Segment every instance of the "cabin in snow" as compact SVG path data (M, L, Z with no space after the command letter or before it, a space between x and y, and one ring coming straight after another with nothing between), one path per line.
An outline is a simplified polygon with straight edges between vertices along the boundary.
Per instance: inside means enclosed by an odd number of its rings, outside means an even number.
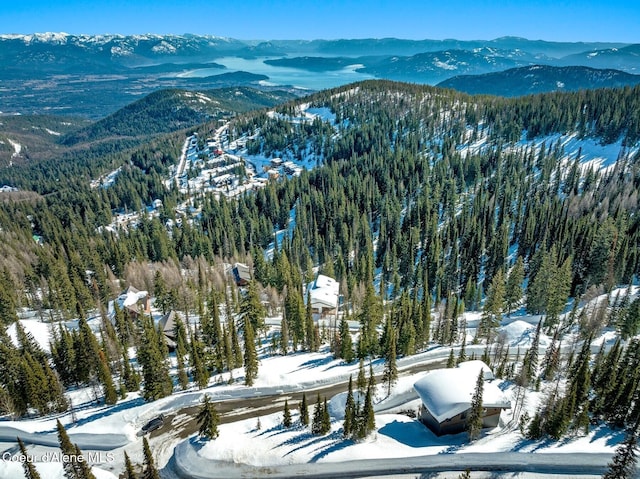
M150 314L151 310L150 297L147 291L141 291L132 286L129 286L115 300L110 302L108 310L110 315L113 315L114 311L114 303L118 305L119 309L124 311L132 320L143 314Z
M319 274L314 281L307 285L307 292L311 305L312 313L321 317L323 317L336 311L339 303L339 283L334 279L324 275Z
M484 362L475 360L460 363L457 368L439 369L432 371L415 383L414 387L422 402L419 411L419 420L433 431L437 435L454 434L466 431L472 398L479 373L483 371L484 380L483 393L483 428L492 428L498 425L502 409L510 409L510 403L503 393L493 381L494 377L492 371Z

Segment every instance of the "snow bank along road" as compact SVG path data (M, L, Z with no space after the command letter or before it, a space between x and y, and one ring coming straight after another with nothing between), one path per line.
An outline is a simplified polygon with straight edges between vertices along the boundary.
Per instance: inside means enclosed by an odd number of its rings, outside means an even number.
M522 472L557 474L564 477L581 474L586 475L602 475L606 470L612 455L599 453L515 453L511 452L491 453L470 453L440 454L420 457L385 459L364 460L329 463L313 463L279 466L256 467L208 460L199 456L197 450L199 443L195 441L185 441L176 446L176 452L166 467L182 479L220 479L252 477L266 477L277 479L300 477L311 478L356 478L414 473L418 474L427 473L471 470L476 471L509 472L509 473Z
M348 383L348 375L332 377L324 381L315 381L308 384L288 385L282 385L276 388L271 387L263 388L253 388L241 391L238 397L213 397L222 423L233 422L282 411L285 398L291 400L294 394L300 399L302 392L317 394L329 398L339 393L347 391ZM175 438L185 439L199 431L196 416L200 408L199 404L168 411L163 411L165 421L162 427L151 433L151 437L159 439L162 443ZM410 358L399 366L400 373L414 374L419 371L425 371L443 367L449 353L448 349L435 355L431 355L428 359L417 360ZM397 397L397 402L386 402L383 407L374 407L375 412L379 412L399 406L405 402L418 398L417 393ZM382 366L378 365L374 370L378 382L382 380L381 370Z
M87 449L99 451L106 451L126 446L130 442L126 435L114 434L69 433L69 436L72 443L77 444L83 449ZM0 426L0 442L16 443L16 437L19 437L27 444L55 447L59 446L57 432L43 433L34 433L28 432L8 426Z

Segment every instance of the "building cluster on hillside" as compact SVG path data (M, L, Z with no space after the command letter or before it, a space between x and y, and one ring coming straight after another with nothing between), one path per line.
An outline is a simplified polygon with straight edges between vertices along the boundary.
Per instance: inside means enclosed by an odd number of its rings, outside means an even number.
M264 186L264 182L255 178L256 174L248 163L241 157L225 152L222 148L223 141L220 137L207 139L202 146L196 133L186 139L178 165L174 169L174 175L173 179L183 193L212 192L217 195L223 195L229 197L235 196L249 189L254 189Z

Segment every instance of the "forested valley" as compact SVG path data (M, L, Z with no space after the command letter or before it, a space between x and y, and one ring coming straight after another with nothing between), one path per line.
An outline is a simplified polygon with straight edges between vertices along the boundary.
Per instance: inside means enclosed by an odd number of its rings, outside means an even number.
M247 192L236 199L182 192L165 184L169 166L178 162L184 130L127 150L81 158L54 159L0 170L0 183L20 188L19 192L0 194L0 320L3 330L17 321L20 307L40 311L53 323L54 339L49 356L23 331L16 347L4 332L0 338L0 409L17 417L65 410L64 389L82 384L99 384L106 403L116 403L118 395L143 388L144 398L154 400L192 381L204 387L211 375L245 364L248 385L257 361L248 344L265 332L263 316L284 311L288 340L273 338L275 353L316 349L327 343L336 357L345 359L408 356L434 345L459 345L466 332L462 312L483 311L474 342L487 345L485 358L500 376L511 378L524 388L539 388L541 381L563 381L537 415L522 422L529 436L558 438L602 421L617 427L632 427L640 421L640 299L610 294L617 287L632 289L640 272L640 224L638 194L640 187L640 87L536 95L512 99L466 95L438 88L381 81L369 81L325 91L277 107L236 116L229 124L230 139L246 138L247 153L270 157L315 155L318 165L296 177L268 182L265 188ZM198 331L180 330L177 385L162 364L168 350L148 317L131 324L117 311L113 324L106 316L107 305L127 284L151 291L160 310L201 317ZM329 331L315 327L305 306L303 287L318 271L340 282L342 320L358 320L361 328L352 345L348 327ZM495 341L500 319L522 307L543 317L539 329L555 339L542 358L536 350L516 356ZM565 156L561 144L551 139L557 134L571 133L607 144L620 142L621 153L614 165L604 169ZM163 200L159 217L142 216L137 227L109 229L115 211L141 211L155 199ZM229 286L224 265L240 261L253 267L253 280L245 294ZM591 356L590 340L605 328L617 331L620 340L611 348ZM332 112L336 121L295 121L303 104ZM569 354L559 355L561 336L575 329L583 341ZM108 188L90 188L91 179L121 167L116 183ZM89 331L85 319L96 312L103 317L99 336ZM207 138L218 126L217 120L194 128L200 138ZM139 371L131 369L127 349L137 345ZM77 318L79 327L71 333L57 323ZM610 297L591 309L584 306L603 293ZM188 201L188 213L177 214L176 205Z

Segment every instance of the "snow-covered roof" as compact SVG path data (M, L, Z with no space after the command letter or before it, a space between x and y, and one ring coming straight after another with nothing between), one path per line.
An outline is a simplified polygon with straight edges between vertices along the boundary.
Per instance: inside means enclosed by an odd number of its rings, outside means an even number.
M131 287L118 297L118 302L120 307L122 308L135 305L140 301L145 299L148 295L148 291L139 291L132 287Z
M414 388L420 397L424 405L438 422L442 422L459 414L470 408L477 378L480 371L484 371L485 382L483 388L483 407L491 407L510 408L510 402L494 382L486 382L487 378L494 378L490 369L483 361L469 361L461 363L457 368L439 369L432 371L414 384Z
M495 377L490 367L480 360L472 360L468 361L465 361L458 364L458 368L468 370L474 375L474 381L476 380L480 370L484 371L483 372L483 376L485 380L493 380Z
M108 305L108 314L110 315L114 314L114 303L117 302L119 309L123 310L134 306L148 297L149 293L146 291L138 291L134 286L129 286L126 290L121 293L115 301L110 301Z
M314 281L308 285L309 296L313 307L335 308L338 304L339 290L339 283L334 279L324 275L319 274Z

